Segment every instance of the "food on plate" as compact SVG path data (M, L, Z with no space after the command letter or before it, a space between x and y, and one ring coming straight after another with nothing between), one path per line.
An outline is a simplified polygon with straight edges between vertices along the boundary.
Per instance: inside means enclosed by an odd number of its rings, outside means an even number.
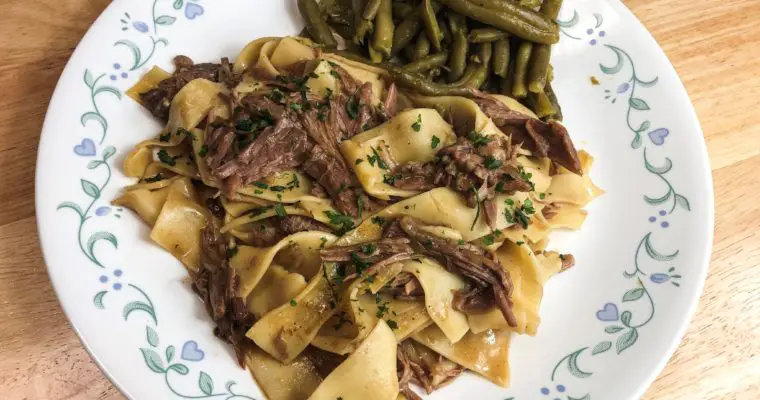
M541 119L513 98L462 86L431 83L406 70L362 63L330 52L305 37L265 38L251 41L234 60L197 64L186 56L175 56L172 74L155 66L127 93L166 125L155 138L139 142L124 161L123 173L138 180L112 202L130 208L151 227L150 238L182 262L192 278L192 285L216 325L214 334L234 347L240 364L248 368L269 399L418 399L410 384L429 393L453 381L467 369L503 387L509 384L508 351L511 334L535 335L540 321L539 308L546 280L574 265L574 257L548 249L548 235L555 229L579 229L587 214L582 208L602 192L589 179L592 157L576 149L564 125L553 119ZM420 14L435 33L435 2L407 12ZM389 14L389 1L376 2L363 16ZM464 83L481 80L482 67L463 68ZM496 43L504 38L501 32L482 32L477 37ZM503 42L493 47L491 57L505 58ZM298 2L305 14L317 13L310 2ZM318 21L311 21L314 37L325 30ZM429 56L425 63L442 65L442 57ZM376 42L388 43L390 36L382 33Z
M506 95L521 101L539 117L545 120L562 120L562 114L551 84L553 73L550 63L551 45L558 42L560 30L556 22L563 0L321 0L298 0L298 7L306 25L301 35L312 39L326 49L339 49L355 57L360 57L394 72L397 84L410 87L429 95L444 95L445 90L454 95L466 95L464 91L453 89L471 88Z

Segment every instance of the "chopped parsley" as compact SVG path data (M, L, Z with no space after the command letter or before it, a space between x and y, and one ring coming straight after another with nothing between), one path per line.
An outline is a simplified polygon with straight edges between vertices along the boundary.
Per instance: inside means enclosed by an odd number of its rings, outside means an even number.
M383 217L379 216L375 216L371 218L371 222L379 226L383 226L385 222L385 220Z
M561 261L565 261L566 258L564 254L559 254L559 257Z
M329 211L324 211L325 215L330 219L330 224L338 229L338 234L341 235L353 229L354 227L354 220L350 216L327 210Z
M330 70L330 75L337 79L341 78L340 77L340 75L334 70Z
M517 223L521 225L523 229L526 229L530 223L530 216L536 212L530 199L526 199L520 207L513 207L515 202L511 199L505 200L506 206L504 213L506 220L510 223Z
M254 185L255 186L262 189L268 189L269 187L269 185L263 182L259 181L253 183Z
M439 145L440 141L440 139L435 135L433 135L431 141L431 148L434 149Z
M208 154L208 150L209 150L208 146L204 144L200 149L198 153L199 158L200 157L204 157Z
M546 193L539 193L539 199L543 200L544 198L545 200L546 194Z
M497 229L495 230L494 230L492 234L485 236L483 240L484 244L488 245L492 245L497 237L501 235L501 231Z
M169 141L171 137L171 133L170 132L166 132L168 133L162 134L159 137L159 141L162 142L169 142Z
M531 190L535 190L535 186L534 184L531 180L532 176L532 173L528 172L526 172L524 168L522 166L518 166L518 171L522 180L530 184L531 186Z
M301 104L297 103L292 103L290 104L289 105L290 109L297 112L300 111L302 111L303 107Z
M502 161L497 159L492 156L487 156L484 163L485 167L490 170L494 170L499 168L501 167L503 163Z
M287 183L289 189L291 190L295 188L299 188L300 186L300 181L297 174L293 173L292 176L292 180Z
M176 164L176 160L175 158L170 156L166 151L162 149L162 150L158 151L157 155L159 159L161 162L171 166L175 166Z
M395 330L399 328L397 322L393 320L388 320L386 321L389 327L393 330Z
M361 106L355 94L350 96L345 106L348 115L350 119L355 120L357 119Z
M153 183L159 181L160 181L164 178L163 177L161 173L158 173L152 177L144 178L143 181L147 183Z
M379 155L378 151L375 147L371 146L370 147L373 154L373 155L367 158L371 166L374 166L376 162L378 167L385 170L389 169L387 164L385 162Z
M464 240L460 239L458 241L459 246L460 245L464 245L467 243Z
M287 189L286 188L285 186L284 186L279 185L275 186L271 186L270 185L269 190L276 192L281 192Z
M237 130L249 132L253 130L254 124L253 120L247 118L245 119L241 119L236 122L235 126Z
M421 114L418 114L416 121L411 125L412 129L416 132L420 132L420 131L422 127L422 121Z
M383 177L383 182L387 184L392 186L395 182L396 176L388 174L384 174Z
M268 96L272 101L276 103L280 103L283 101L284 95L279 89L275 88L274 88L270 94Z
M328 241L326 237L321 237L320 239L321 243L320 245L320 249L323 249Z
M468 136L468 138L473 145L473 146L478 147L483 146L491 142L492 140L491 138L487 137L476 131L472 131Z
M522 241L518 241L517 240L516 245L520 246L521 245L525 243Z
M278 203L274 205L274 210L277 216L282 217L288 216L287 215L287 213L283 204L282 203Z
M322 122L325 122L327 119L327 115L325 114L320 112L317 116L317 119Z
M289 303L292 307L295 307L297 305L297 301L295 299L291 299Z
M188 137L190 137L193 141L196 140L196 136L191 132L183 128L179 128L176 133L178 135L182 133L183 133Z
M363 162L365 161L362 159L356 159L355 161L355 165L358 165L362 163Z

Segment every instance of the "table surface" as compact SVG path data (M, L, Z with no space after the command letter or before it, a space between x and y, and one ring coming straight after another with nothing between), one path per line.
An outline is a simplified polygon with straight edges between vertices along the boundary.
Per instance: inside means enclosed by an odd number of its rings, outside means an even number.
M715 182L716 202L715 241L709 274L699 307L680 347L643 399L760 399L760 271L755 268L760 262L760 203L755 199L760 190L760 103L760 22L750 16L758 16L758 0L627 0L627 4L657 39L683 80L699 116L705 134ZM5 10L0 29L0 171L0 199L4 200L0 213L0 383L5 399L112 399L123 398L88 356L61 310L49 280L39 247L34 208L34 175L37 144L47 104L61 72L74 47L101 11L109 4L110 0L0 0L0 9Z

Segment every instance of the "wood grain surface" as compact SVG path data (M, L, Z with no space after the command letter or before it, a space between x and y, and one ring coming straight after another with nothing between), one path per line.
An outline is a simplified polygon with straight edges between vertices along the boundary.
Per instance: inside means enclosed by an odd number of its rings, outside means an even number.
M697 312L680 347L644 398L662 400L685 399L760 399L760 215L760 110L760 55L760 3L756 0L627 0L627 4L659 41L683 80L702 123L712 163L716 197L715 245L707 283ZM112 399L123 398L89 358L63 314L51 286L39 249L33 199L36 150L47 104L59 76L74 47L96 17L109 4L109 0L0 0L3 15L0 25L0 206L0 387L3 399Z

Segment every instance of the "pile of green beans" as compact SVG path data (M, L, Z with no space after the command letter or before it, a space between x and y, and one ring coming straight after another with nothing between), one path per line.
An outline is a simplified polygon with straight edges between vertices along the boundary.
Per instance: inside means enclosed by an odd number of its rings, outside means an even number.
M425 95L471 95L475 89L507 95L518 100L534 111L540 118L562 120L562 113L551 85L553 71L550 64L551 46L559 40L559 28L556 21L563 0L298 0L299 11L307 23L304 33L330 51L336 51L340 43L346 43L344 53L385 68L399 85ZM336 40L339 35L344 41Z

